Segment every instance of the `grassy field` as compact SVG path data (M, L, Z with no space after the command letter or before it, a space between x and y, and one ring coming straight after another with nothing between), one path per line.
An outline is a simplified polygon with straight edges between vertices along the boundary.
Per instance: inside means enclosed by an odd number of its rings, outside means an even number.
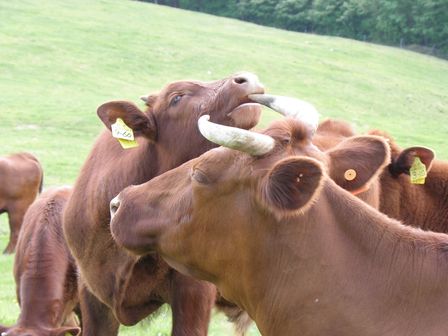
M94 140L102 126L96 115L96 107L105 101L113 99L129 99L138 103L138 96L157 90L170 81L188 78L207 80L217 79L241 70L257 73L269 92L299 97L315 104L323 117L337 117L351 121L360 133L375 127L390 132L402 146L421 144L434 148L439 158L448 159L448 62L402 50L337 38L293 33L222 18L132 1L116 0L0 1L0 155L20 151L30 151L39 157L45 169L45 186L72 184ZM18 314L12 276L12 256L0 256L0 323L13 324ZM119 335L170 335L170 313L166 310L155 319L131 328L123 328ZM230 335L231 327L220 314L213 317L211 335ZM6 246L8 229L5 215L0 217L0 250ZM262 126L278 116L265 109ZM259 334L253 327L251 335Z

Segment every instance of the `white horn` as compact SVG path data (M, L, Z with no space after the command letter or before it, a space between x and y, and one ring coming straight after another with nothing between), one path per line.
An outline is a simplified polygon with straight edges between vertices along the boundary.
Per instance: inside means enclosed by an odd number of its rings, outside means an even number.
M211 142L233 149L245 152L254 156L261 156L271 151L275 147L275 142L273 138L267 135L261 134L238 128L216 124L209 121L210 117L209 115L202 115L198 121L198 126L201 134Z
M318 126L319 120L319 114L315 107L311 104L305 101L295 98L280 96L264 94L252 94L247 97L255 102L262 104L278 112L287 117L291 117L302 121L306 123L312 127L313 132L315 132Z

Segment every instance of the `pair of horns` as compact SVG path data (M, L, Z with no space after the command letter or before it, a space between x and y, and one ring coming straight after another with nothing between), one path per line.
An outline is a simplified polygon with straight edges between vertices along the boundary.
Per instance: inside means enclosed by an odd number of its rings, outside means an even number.
M222 146L245 152L253 156L261 156L271 151L275 145L274 139L270 136L245 130L238 128L216 124L209 121L210 115L204 115L199 118L198 125L201 134L210 141ZM287 117L298 119L308 124L314 133L318 125L318 113L312 104L295 98L262 94L253 94L248 97L253 101L262 104Z

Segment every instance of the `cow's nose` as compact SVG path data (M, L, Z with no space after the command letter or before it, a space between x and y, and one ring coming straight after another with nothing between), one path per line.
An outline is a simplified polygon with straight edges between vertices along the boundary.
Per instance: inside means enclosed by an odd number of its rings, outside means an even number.
M259 80L257 75L254 74L249 72L240 72L242 73L238 73L233 76L233 83L239 86L244 86L245 90L249 93L264 93L264 87Z
M118 195L113 199L111 200L110 205L110 213L111 219L112 219L118 210L118 209L120 205L119 195Z

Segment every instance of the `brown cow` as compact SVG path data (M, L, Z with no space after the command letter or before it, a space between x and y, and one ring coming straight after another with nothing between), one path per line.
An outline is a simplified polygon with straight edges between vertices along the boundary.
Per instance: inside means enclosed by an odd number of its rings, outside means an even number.
M368 133L383 136L388 139L391 150L391 162L388 167L381 176L381 201L380 210L390 216L402 220L405 224L422 228L423 229L439 232L448 233L448 161L434 160L434 152L427 148L418 146L401 149L387 133L376 130ZM412 184L409 176L411 167L416 157L420 158L421 162L425 165L428 172L424 184Z
M210 313L215 294L215 287L182 275L169 268L158 255L149 255L144 258L135 258L116 245L111 236L109 226L110 219L109 202L120 191L127 186L142 183L216 146L202 137L197 129L197 119L204 114L210 114L212 119L218 123L249 129L257 124L261 111L259 104L249 104L248 94L263 93L264 89L256 76L250 73L240 73L218 81L206 83L194 81L183 81L169 84L158 94L148 96L145 100L148 107L144 113L134 104L122 101L109 102L99 107L98 114L108 128L119 117L134 130L139 146L133 149L123 150L107 130L99 137L84 165L74 187L73 195L64 214L64 232L69 246L77 262L84 284L80 290L81 307L83 322L83 335L116 335L119 326L117 320L126 325L133 325L156 310L164 303L170 303L173 313L173 335L206 335Z
M330 171L323 154L311 146L309 133L299 121L284 120L276 122L262 134L263 151L251 155L227 148L214 149L193 160L142 185L128 187L111 202L111 231L118 243L140 256L156 250L174 267L180 271L215 283L224 296L244 308L255 321L263 335L320 335L356 336L361 335L422 335L441 336L447 334L448 289L447 236L407 227L375 210L335 184L327 175ZM350 163L357 168L370 166L365 159ZM366 138L366 142L382 142L382 147L388 153L386 142L378 138ZM353 160L353 154L339 158L349 162ZM389 162L385 154L382 167Z
M0 213L8 212L10 231L10 237L9 242L3 253L10 253L14 252L20 230L25 213L28 208L42 189L43 177L43 170L37 158L31 154L27 153L19 153L0 158Z
M14 264L14 274L16 285L17 297L21 310L17 324L10 328L0 327L1 336L63 336L67 333L78 335L81 329L76 326L73 312L78 303L76 267L63 237L62 226L62 213L71 192L71 188L67 187L46 190L29 208L24 218L24 222L19 236Z
M437 232L448 233L448 162L440 160L434 160L434 152L430 149L419 146L410 147L403 149L399 147L391 136L383 131L373 130L369 134L382 136L388 140L391 152L391 162L381 175L379 181L380 188L379 207L380 211L393 218L401 220L405 224ZM321 149L327 149L333 147L343 140L355 135L351 125L344 121L329 119L320 124L312 141ZM411 167L416 157L420 158L428 171L426 179L424 184L412 184L409 176Z

